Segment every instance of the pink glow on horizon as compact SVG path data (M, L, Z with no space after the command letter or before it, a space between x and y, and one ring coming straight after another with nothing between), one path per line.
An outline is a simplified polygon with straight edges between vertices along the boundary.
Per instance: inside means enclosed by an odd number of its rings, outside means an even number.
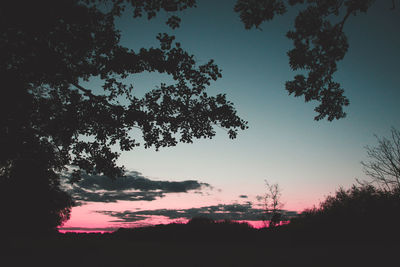
M264 221L260 220L256 221L246 220L245 220L234 221L236 222L241 223L246 223L252 227L258 229L262 228L269 227L269 221ZM280 221L279 226L286 225L290 223L290 221Z
M92 229L82 230L62 229L58 229L58 232L63 234L70 233L100 233L98 234L111 233L115 231L115 230L104 231L102 230L90 230Z
M159 198L154 201L122 201L106 203L98 202L89 202L84 205L72 208L71 217L60 229L62 231L75 231L92 232L111 231L120 228L142 227L159 224L180 223L186 223L188 219L181 218L177 219L173 219L163 216L143 216L143 220L127 222L116 217L101 213L103 211L121 212L130 211L134 212L139 211L163 209L180 210L225 204L236 204L234 203L244 204L250 201L253 203L253 208L262 208L256 201L255 196L251 195L244 199L235 199L225 195L217 190L211 190L213 194L183 193L177 193L169 194L162 198ZM265 223L261 221L243 221L255 228L260 228L265 227ZM286 210L288 205L285 205Z
M111 233L115 231L119 228L134 228L145 227L155 225L165 225L175 223L182 224L186 224L190 219L183 218L171 219L164 216L153 216L147 219L135 222L129 223L120 224L119 227L97 228L88 228L60 227L58 231L61 233ZM262 228L269 227L269 221L265 221L259 220L260 221L242 220L237 220L232 222L241 223L246 223L250 226L256 229L260 229ZM281 221L278 226L286 225L290 223L290 221Z

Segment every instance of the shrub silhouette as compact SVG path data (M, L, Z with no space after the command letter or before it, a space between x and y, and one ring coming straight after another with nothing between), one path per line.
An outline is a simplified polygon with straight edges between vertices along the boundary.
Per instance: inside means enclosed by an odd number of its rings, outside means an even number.
M359 240L370 239L395 239L400 237L399 222L400 224L400 191L398 188L391 191L385 191L377 188L371 185L363 185L359 186L353 185L350 189L346 190L341 187L334 196L329 196L322 202L318 208L315 207L304 211L299 217L292 220L290 227L299 233L304 230L303 234L308 234L312 238L319 236L319 238L340 239L355 239Z

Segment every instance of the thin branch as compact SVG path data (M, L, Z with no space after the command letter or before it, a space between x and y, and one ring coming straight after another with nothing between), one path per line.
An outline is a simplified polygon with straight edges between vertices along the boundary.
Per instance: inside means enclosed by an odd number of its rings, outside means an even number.
M98 98L101 96L94 95L91 90L85 88L76 83L70 83L80 90L87 96L91 98ZM103 99L100 99L104 101L102 102L109 107L113 107L113 105ZM138 129L142 131L143 131L143 128L139 126L133 125L130 127Z
M96 96L92 94L94 93L92 93L91 90L86 89L79 85L80 84L74 83L70 83L76 87L80 90L84 92L85 94L86 95L92 97Z
M343 31L343 28L346 21L351 14L351 13L350 9L348 9L346 14L342 21L339 23L340 27L340 31Z
M391 130L391 139L383 138L376 137L378 141L378 145L375 147L366 146L367 155L370 160L367 162L361 162L362 166L364 167L364 171L366 175L371 177L373 181L382 186L385 186L388 190L400 187L400 158L399 160L400 148L399 144L400 142L400 132L393 127Z

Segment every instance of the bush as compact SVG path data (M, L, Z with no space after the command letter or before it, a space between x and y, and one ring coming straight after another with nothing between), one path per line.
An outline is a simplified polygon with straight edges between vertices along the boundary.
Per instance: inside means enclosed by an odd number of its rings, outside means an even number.
M385 191L377 188L371 185L363 185L359 186L353 185L350 189L346 190L341 187L334 196L329 196L316 208L306 210L298 217L293 219L290 227L299 230L303 229L305 233L309 235L320 236L320 238L349 239L398 239L400 236L399 224L400 226L400 190L396 189L389 191Z

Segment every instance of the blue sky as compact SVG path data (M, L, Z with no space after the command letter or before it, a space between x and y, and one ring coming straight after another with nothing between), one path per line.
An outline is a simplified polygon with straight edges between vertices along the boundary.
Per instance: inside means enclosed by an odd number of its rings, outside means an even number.
M264 179L281 186L286 209L299 210L316 205L327 195L334 192L340 186L348 187L355 182L355 178L365 178L360 163L366 156L364 146L377 144L374 134L387 137L392 126L400 129L400 65L400 35L398 29L400 25L400 10L390 10L391 1L377 1L367 14L349 18L345 26L350 47L335 76L337 81L341 83L351 104L346 109L347 117L338 121L313 121L315 104L288 95L284 87L285 81L292 79L296 73L290 70L286 53L293 45L284 35L291 26L297 11L293 9L285 15L261 25L262 30L245 30L237 14L233 12L234 1L199 1L197 8L187 10L181 13L182 23L179 29L173 31L163 24L168 15L160 14L155 20L139 19L134 20L126 15L117 22L122 34L122 43L131 48L158 46L155 37L159 32L167 32L176 35L176 41L180 42L183 48L194 54L198 63L202 64L213 58L222 70L223 77L212 84L208 90L209 94L226 93L228 99L234 102L240 116L249 122L249 129L239 133L237 139L231 141L223 130L217 130L217 136L211 140L198 140L191 144L179 144L175 147L165 148L158 151L141 147L122 154L119 162L130 170L137 171L152 179L178 181L193 179L212 185L214 189L203 197L188 194L155 201L151 204L135 203L130 206L125 203L124 210L139 206L143 209L161 207L180 207L190 203L197 207L223 203L227 204L240 201L239 195L248 195L247 201L255 201L255 197L264 192ZM139 96L163 82L170 82L169 78L164 75L146 73L130 78L135 87L135 91Z

